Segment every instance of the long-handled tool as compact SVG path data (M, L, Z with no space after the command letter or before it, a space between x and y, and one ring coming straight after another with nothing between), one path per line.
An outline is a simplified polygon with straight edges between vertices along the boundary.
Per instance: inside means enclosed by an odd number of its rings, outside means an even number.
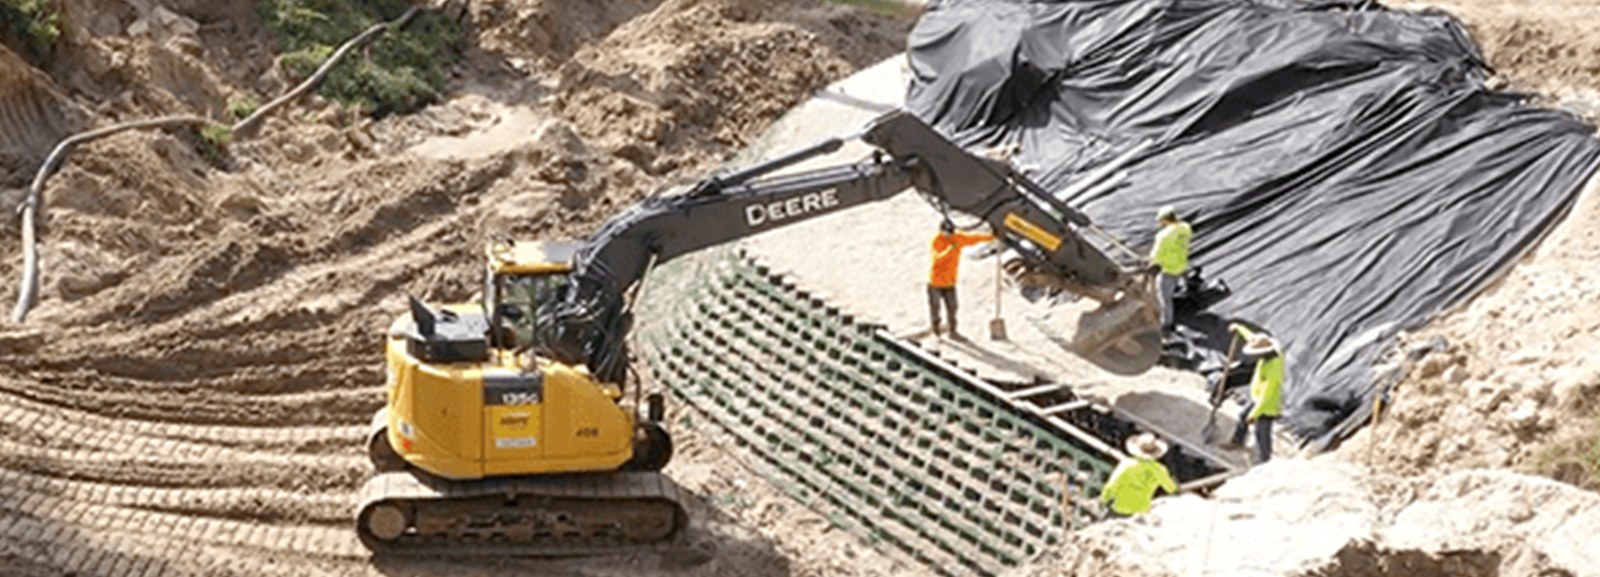
M1239 340L1230 330L1230 342L1223 370L1219 379L1211 391L1210 398L1210 412L1207 423L1202 431L1202 437L1207 446L1215 443L1217 411L1224 398L1224 394L1235 357Z
M989 322L989 335L991 340L1002 341L1007 339L1007 334L1005 322L1001 315L1002 287L1002 275L1001 254L996 254L994 258L996 263L995 298L995 317Z

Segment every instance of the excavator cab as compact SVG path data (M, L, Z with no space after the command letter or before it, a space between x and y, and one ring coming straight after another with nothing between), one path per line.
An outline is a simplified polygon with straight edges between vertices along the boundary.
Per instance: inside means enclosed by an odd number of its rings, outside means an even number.
M532 336L537 327L539 306L558 295L572 269L572 261L580 245L571 243L496 241L486 246L487 260L482 302L484 314L490 328L489 341L492 348L515 350L521 345L532 342Z

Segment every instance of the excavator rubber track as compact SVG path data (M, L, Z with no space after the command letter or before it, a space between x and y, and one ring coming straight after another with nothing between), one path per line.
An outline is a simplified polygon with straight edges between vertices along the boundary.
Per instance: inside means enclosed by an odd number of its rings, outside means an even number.
M687 515L681 503L681 489L667 477L655 472L624 472L490 479L475 481L452 481L401 471L377 474L364 485L357 517L357 531L362 542L376 554L402 556L479 555L558 557L623 553L671 539L687 525Z

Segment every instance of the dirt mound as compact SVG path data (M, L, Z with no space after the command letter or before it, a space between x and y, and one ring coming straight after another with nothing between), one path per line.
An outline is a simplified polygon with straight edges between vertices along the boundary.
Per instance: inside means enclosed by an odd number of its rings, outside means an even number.
M1367 470L1328 457L1314 460L1277 459L1225 484L1208 499L1192 496L1158 499L1151 512L1135 519L1104 522L1079 531L1067 547L1036 560L1012 575L1031 577L1108 574L1145 576L1237 573L1320 576L1373 575L1595 575L1597 550L1591 544L1600 511L1600 496L1538 478L1493 471L1472 471L1431 478L1410 478Z
M590 144L627 160L651 176L674 172L699 173L719 163L727 153L742 147L767 124L819 88L878 55L853 53L849 59L838 47L852 44L895 45L905 31L837 8L796 7L783 1L671 0L647 15L614 28L604 39L578 50L573 58L560 67L555 112L568 119Z
M51 80L4 46L0 44L0 192L7 188L21 189L27 186L36 167L59 140L69 134L75 126L64 97ZM0 201L9 206L16 202L19 193L7 194L0 193Z

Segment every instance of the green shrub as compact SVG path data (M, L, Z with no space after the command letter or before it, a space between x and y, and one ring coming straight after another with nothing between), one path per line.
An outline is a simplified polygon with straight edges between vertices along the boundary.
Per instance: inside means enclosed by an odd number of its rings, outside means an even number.
M48 54L61 34L61 16L54 8L50 0L0 0L0 19L7 23L3 33L7 39L14 39L36 58Z
M402 29L383 32L365 47L346 57L319 86L318 92L328 99L378 115L408 112L435 100L446 83L445 67L459 57L460 29L454 22L431 13L421 13ZM262 23L275 34L284 55L282 64L303 76L309 76L343 43L376 23L390 21L402 15L408 7L397 0L263 0L259 6Z
M201 128L197 131L200 141L198 148L202 155L209 161L213 163L220 162L227 146L232 140L231 128L220 124L212 123Z
M1600 491L1600 414L1575 426L1576 430L1542 449L1533 464L1533 471L1576 486L1594 491Z
M256 112L259 107L259 103L255 95L248 95L241 99L229 102L228 109L228 113L236 120L241 120L248 117Z

